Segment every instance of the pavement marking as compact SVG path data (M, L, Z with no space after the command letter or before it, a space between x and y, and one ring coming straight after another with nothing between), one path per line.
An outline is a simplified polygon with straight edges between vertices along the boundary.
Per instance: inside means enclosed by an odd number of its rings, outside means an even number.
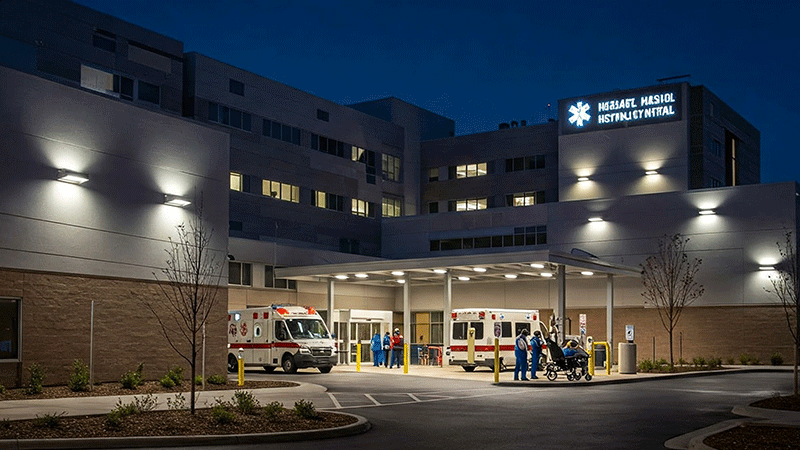
M420 399L413 394L412 393L408 393L408 396L414 400L414 401L418 402L422 401Z
M375 405L380 406L381 406L381 403L379 402L373 397L369 394L364 394L365 397L372 401Z
M332 393L328 393L329 396L334 405L335 409L340 409L342 408L341 404L340 404Z

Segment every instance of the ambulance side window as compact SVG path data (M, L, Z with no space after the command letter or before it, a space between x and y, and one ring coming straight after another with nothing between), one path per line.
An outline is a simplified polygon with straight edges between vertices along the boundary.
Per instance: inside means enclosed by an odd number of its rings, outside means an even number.
M512 335L512 323L510 322L501 322L502 332L502 337L514 337L514 335Z
M256 338L261 337L262 333L262 325L261 323L257 323L254 327L254 335L252 335Z
M475 328L475 338L476 340L483 339L484 335L484 326L483 322L473 322L472 321L471 326Z
M530 323L526 322L516 322L515 325L515 336L519 335L523 329L527 329L528 330L530 334L532 334L531 325Z
M275 339L283 341L288 339L288 333L286 329L283 321L276 321L275 324Z
M457 340L467 340L467 333L468 323L464 322L457 322L453 324L453 332L452 339Z

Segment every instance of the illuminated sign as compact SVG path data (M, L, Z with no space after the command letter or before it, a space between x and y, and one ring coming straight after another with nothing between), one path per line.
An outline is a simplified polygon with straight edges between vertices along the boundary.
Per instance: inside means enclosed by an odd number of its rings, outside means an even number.
M586 131L592 131L681 120L681 84L665 86L603 94L581 98L563 100L559 102L560 118L562 122L561 130L562 134L568 134Z

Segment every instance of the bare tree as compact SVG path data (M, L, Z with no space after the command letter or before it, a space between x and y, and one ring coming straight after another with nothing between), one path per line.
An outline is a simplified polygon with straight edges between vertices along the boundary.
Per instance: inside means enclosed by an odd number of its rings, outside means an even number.
M674 368L673 343L673 334L684 308L703 295L704 288L695 281L702 260L695 258L690 261L685 251L689 238L685 238L679 234L665 237L659 240L657 254L649 256L642 265L643 296L656 307L661 321L669 336L670 364Z
M194 415L196 390L194 381L197 371L197 357L199 349L198 336L214 308L221 279L223 266L223 258L219 256L220 252L210 248L213 229L208 228L203 217L202 194L195 213L188 224L176 225L177 239L169 238L169 247L165 250L168 256L165 267L160 271L166 281L159 283L165 301L156 305L148 301L143 302L156 318L163 334L171 348L188 363L191 369L191 392L190 411ZM160 281L156 273L152 274Z
M782 260L776 267L776 273L769 276L772 284L772 289L766 288L767 292L774 294L781 302L784 308L787 324L793 339L794 351L794 381L793 394L798 396L798 358L800 351L800 336L798 332L798 323L800 323L800 309L798 309L798 299L800 295L800 273L796 249L797 243L791 231L785 233L785 243L777 242L778 247Z

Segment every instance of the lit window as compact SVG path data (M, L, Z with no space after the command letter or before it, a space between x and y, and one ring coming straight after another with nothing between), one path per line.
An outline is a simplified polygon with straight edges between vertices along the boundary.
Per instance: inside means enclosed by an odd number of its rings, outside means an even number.
M454 178L469 178L474 177L483 176L487 175L487 163L483 163L469 164L464 165L460 165L453 167L451 165L451 176L454 175Z
M352 214L364 217L374 217L374 213L372 203L368 202L364 200L356 199L352 199L352 203L351 210Z
M290 202L299 203L299 187L290 184L267 180L262 180L262 195L271 197Z
M401 200L396 198L391 198L383 197L382 202L382 217L401 217Z
M242 175L239 173L234 172L230 172L230 189L233 190L238 191L242 191Z
M527 206L544 203L545 202L544 191L534 191L536 192L514 193L506 196L506 206L512 206L516 207Z
M327 208L327 197L325 192L320 191L316 191L315 194L315 206L322 208Z
M449 211L467 211L482 210L487 209L487 198L475 198L471 199L466 199L452 200L448 202L448 207Z
M438 181L439 179L439 168L437 167L433 167L429 169L429 181Z

